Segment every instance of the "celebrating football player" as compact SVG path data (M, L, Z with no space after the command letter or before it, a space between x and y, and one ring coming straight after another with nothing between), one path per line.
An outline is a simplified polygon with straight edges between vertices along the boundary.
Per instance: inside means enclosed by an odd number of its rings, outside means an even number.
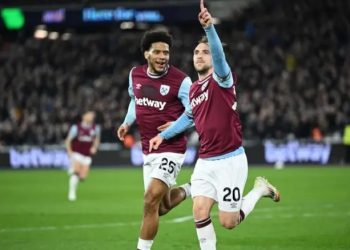
M202 250L216 250L216 236L210 215L213 204L218 203L219 213L219 219L222 226L228 229L234 228L247 217L261 197L268 197L275 201L279 201L280 197L279 191L263 177L256 177L254 188L243 198L243 192L248 172L247 158L242 143L242 136L241 125L237 108L236 91L235 86L237 81L226 61L223 47L214 27L211 15L201 2L200 11L198 18L206 34L199 42L194 50L193 59L195 69L198 74L198 80L193 83L190 89L190 109L168 128L150 141L150 150L157 150L164 143L177 134L182 132L194 122L197 131L199 135L200 147L199 156L191 180L191 191L193 199L193 212L199 244Z
M173 187L176 183L176 178L179 173L185 157L186 145L186 140L185 135L181 133L170 140L163 144L151 153L149 153L149 140L157 134L164 127L163 124L168 124L176 119L183 113L185 109L189 109L189 101L188 94L191 83L190 78L184 73L175 67L169 64L170 52L172 44L172 38L166 31L149 31L144 34L141 43L141 49L148 64L136 67L131 70L129 77L129 94L131 98L127 114L123 123L119 128L117 132L119 139L123 141L125 135L135 120L138 125L141 138L144 163L143 164L144 187L145 189L143 218L137 249L144 250L151 249L152 244L158 230L159 216L165 214L180 203L190 195L190 184L185 184L179 187Z

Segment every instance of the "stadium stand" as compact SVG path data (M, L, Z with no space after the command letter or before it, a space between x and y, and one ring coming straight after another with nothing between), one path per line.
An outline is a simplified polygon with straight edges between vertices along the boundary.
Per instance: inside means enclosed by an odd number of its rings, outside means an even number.
M231 21L222 23L218 28L222 38L228 44L229 60L238 77L239 108L244 127L245 138L260 140L270 138L280 139L293 138L313 138L317 129L317 138L325 136L339 138L345 125L350 122L350 4L348 0L331 1L318 1L306 0L286 1L264 0L240 12L235 12ZM122 31L114 28L112 32L98 33L75 33L70 40L60 40L36 39L31 36L20 36L15 40L10 41L0 36L0 145L61 143L65 137L71 123L75 121L82 110L91 107L99 113L98 120L102 126L102 142L115 141L114 127L122 122L129 100L127 90L129 69L143 60L138 46L142 31ZM194 79L192 63L192 50L201 34L199 30L188 25L169 27L175 39L175 46L171 61L185 71Z

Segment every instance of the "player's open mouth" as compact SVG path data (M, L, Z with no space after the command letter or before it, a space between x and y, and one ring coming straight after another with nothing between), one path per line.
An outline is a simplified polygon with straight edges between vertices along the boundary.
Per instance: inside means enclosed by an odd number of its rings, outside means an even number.
M159 67L164 67L165 65L165 61L164 63L156 62L156 65Z

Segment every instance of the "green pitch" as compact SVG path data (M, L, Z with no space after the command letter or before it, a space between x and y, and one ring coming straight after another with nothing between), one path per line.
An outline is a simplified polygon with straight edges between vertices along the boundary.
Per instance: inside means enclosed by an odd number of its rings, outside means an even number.
M136 245L141 217L143 189L141 169L129 169L92 170L88 180L79 186L77 202L67 202L67 184L68 178L65 172L56 170L0 171L0 249L6 250L17 249L32 250L49 249L65 250L76 249L121 250L136 249ZM213 216L217 234L219 250L247 250L258 249L275 250L288 249L292 250L303 249L350 249L350 168L303 168L299 167L280 170L264 168L251 168L245 192L252 187L254 176L264 175L280 189L282 196L281 203L274 203L268 199L261 200L256 209L239 227L231 231L225 230L219 226L216 209ZM191 217L191 201L187 200L164 217L161 218L160 229L154 244L154 250L193 250L198 248L195 230ZM188 180L192 169L186 168L180 174L178 184Z

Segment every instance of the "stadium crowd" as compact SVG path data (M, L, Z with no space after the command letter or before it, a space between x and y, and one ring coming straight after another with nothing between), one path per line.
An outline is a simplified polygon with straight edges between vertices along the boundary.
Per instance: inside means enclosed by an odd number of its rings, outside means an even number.
M292 137L317 139L324 136L339 136L350 118L350 2L346 0L333 1L329 0L316 1L308 0L283 1L265 0L256 3L248 8L233 14L233 19L229 22L224 22L217 28L224 42L228 44L227 49L232 68L238 76L237 90L239 99L238 106L243 124L245 139L263 139L270 138L283 139ZM123 31L116 29L108 33L74 34L70 40L39 40L29 36L10 42L0 38L0 145L61 143L65 137L70 125L77 120L82 111L91 108L97 112L102 131L102 142L115 142L115 127L121 123L128 106L128 73L132 66L144 62L138 46L142 31ZM195 80L192 62L192 51L201 33L197 23L192 25L169 27L175 41L171 62L186 72Z

